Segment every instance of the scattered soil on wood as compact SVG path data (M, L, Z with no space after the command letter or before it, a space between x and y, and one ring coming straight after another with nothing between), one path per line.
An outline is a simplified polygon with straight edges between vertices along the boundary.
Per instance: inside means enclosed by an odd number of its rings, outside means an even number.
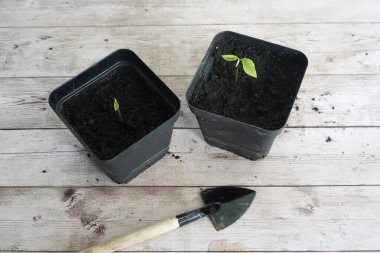
M65 189L62 199L63 203L64 202L68 201L72 196L76 192L75 189L70 188L66 190Z
M180 157L181 156L177 155L176 154L169 151L167 153L170 155L172 155L170 156L176 159L179 159Z
M93 239L97 239L103 236L106 231L106 227L99 218L98 213L100 212L99 210L95 211L91 211L85 204L85 199L81 195L77 193L75 189L70 188L64 191L63 195L61 200L65 202L67 207L66 211L70 217L77 218L79 219L81 226L87 230L92 231L92 235Z

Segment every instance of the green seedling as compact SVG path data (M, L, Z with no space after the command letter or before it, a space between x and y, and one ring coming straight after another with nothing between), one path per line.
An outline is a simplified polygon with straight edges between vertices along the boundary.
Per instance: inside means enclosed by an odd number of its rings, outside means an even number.
M247 58L240 58L234 55L222 55L223 59L230 62L237 61L235 67L235 84L236 84L238 80L238 74L240 61L242 63L244 72L248 75L252 77L257 78L257 74L254 62L251 59Z
M120 121L123 121L123 119L120 109L119 104L116 98L112 98L114 99L114 109L116 113L117 111L118 116Z

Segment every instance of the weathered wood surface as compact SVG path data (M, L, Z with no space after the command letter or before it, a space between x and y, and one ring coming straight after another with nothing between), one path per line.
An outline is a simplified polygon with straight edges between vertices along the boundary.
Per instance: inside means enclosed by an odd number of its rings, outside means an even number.
M257 199L242 219L225 231L216 233L207 219L172 233L126 250L133 252L234 251L277 252L380 252L380 85L380 6L377 0L260 1L120 0L86 0L78 1L56 0L1 0L0 6L0 252L66 252L78 250L90 245L136 229L200 205L199 191L202 187L224 185L242 185L257 190ZM127 185L114 185L86 155L85 151L49 108L47 100L49 92L61 83L118 48L131 48L156 72L181 99L181 114L174 131L169 154ZM232 30L301 50L309 57L309 67L285 131L277 138L270 154L266 159L254 162L208 145L204 142L194 116L190 112L185 101L185 92L213 36L222 30Z
M158 75L193 75L215 34L224 30L232 30L273 42L298 49L306 54L309 60L308 74L380 74L380 67L378 61L380 57L380 51L378 46L380 41L380 24L265 24L261 25L176 26L126 27L78 27L56 28L0 28L2 46L0 52L0 65L2 69L0 77L43 77L73 76L113 51L120 48L128 48L134 50Z
M307 75L304 80L288 122L288 126L293 127L338 126L380 126L380 89L379 83L380 75ZM56 128L65 128L63 124L50 108L47 101L49 92L69 78L0 78L0 129ZM179 128L199 128L195 117L188 108L185 97L185 92L191 81L192 76L163 76L162 80L178 95L181 101L181 111L179 119L175 126Z
M375 137L380 136L380 128L296 128L285 130L277 139L269 156L265 159L253 162L223 150L209 146L203 140L200 130L192 129L178 129L174 131L169 154L127 185L138 186L205 186L228 185L267 186L328 185L380 185L380 139ZM0 131L0 186L124 186L113 184L88 157L81 146L67 129L58 130L32 130ZM329 136L332 141L326 142Z
M111 1L105 0L83 0L79 1L55 0L25 0L21 1L3 0L0 3L0 26L11 27L31 27L38 26L42 27L61 26L107 26L152 25L156 26L165 25L185 25L192 24L196 25L215 24L276 23L302 23L361 22L379 22L380 18L378 14L378 0L363 0L359 1L353 0L321 0L310 3L300 0L283 1L269 0L264 1L222 0L214 1L190 0L183 1L169 0L152 1L126 0Z
M142 251L221 251L225 250L244 251L306 251L375 250L379 250L380 218L380 187L272 187L254 188L257 192L257 196L252 206L237 223L223 231L216 232L208 219L204 219L174 232L130 248L129 250ZM0 188L2 214L0 220L0 248L7 250L73 251L133 230L193 208L199 207L202 203L199 195L200 187L136 187L100 187L96 188Z

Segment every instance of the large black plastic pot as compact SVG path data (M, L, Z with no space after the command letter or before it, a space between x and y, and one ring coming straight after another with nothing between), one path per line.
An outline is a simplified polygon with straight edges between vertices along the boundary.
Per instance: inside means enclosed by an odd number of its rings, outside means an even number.
M149 68L139 57L130 50L126 49L119 49L73 78L52 91L49 97L49 103L51 107L68 128L87 150L91 158L101 166L109 177L115 182L120 183L128 182L164 156L168 151L174 124L179 115L180 103L177 97ZM109 159L100 159L63 115L62 110L62 104L76 97L80 97L84 90L92 85L109 73L123 67L128 66L134 68L148 84L161 104L167 108L168 112L168 119L137 141L115 156Z
M306 56L299 51L236 33L227 31L217 34L212 41L187 91L186 98L191 111L195 114L205 140L211 145L230 151L244 157L254 160L265 157L268 153L276 137L282 130L286 123L300 86L308 63ZM290 86L284 88L289 97L286 98L287 102L284 106L288 109L286 117L280 122L278 122L279 127L275 129L266 129L214 113L206 109L201 109L195 106L192 99L194 94L203 88L204 83L212 77L212 73L213 65L216 60L213 51L217 47L219 40L236 39L248 45L265 50L270 50L275 54L285 52L296 62L293 72L297 72L300 77L297 81ZM228 53L233 54L235 52L227 52Z

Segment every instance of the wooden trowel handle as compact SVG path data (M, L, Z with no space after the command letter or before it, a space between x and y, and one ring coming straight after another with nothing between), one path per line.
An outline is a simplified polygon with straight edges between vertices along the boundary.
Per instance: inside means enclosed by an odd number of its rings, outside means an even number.
M109 253L120 250L139 243L158 236L174 230L179 227L179 221L175 216L174 218L168 219L147 227L123 236L121 236L110 241L100 244L94 246L83 250L78 253Z

